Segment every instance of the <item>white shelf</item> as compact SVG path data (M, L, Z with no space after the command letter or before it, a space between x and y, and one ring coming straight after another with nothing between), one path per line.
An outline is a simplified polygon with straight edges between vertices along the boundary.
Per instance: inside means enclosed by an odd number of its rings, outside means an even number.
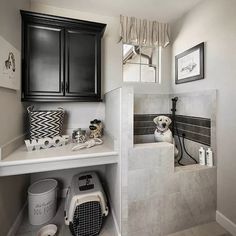
M113 141L108 138L103 138L104 143L100 145L88 149L84 149L77 151L72 151L71 149L75 144L70 143L70 144L60 147L34 151L28 152L25 145L23 145L15 151L2 160L0 162L0 176L5 176L23 174L41 172L55 170L75 168L80 167L100 165L118 163L118 152L114 150Z
M69 230L69 227L64 224L64 199L62 199L59 205L59 207L56 216L51 220L46 224L50 224L56 224L58 228L58 231L57 236L70 236L72 235ZM36 236L39 229L45 225L47 225L45 224L40 226L34 226L30 224L28 218L27 209L25 209L23 219L23 221L20 226L16 234L16 236ZM117 235L115 227L113 220L111 212L106 219L105 218L104 224L100 233L99 236L117 236Z

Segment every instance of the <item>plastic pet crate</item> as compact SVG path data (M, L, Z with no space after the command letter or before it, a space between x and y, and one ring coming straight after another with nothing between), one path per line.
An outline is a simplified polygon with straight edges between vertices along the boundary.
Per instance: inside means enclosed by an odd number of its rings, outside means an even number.
M108 209L106 196L98 177L95 172L91 172L82 174L73 177L71 185L69 189L68 189L65 206L65 222L69 227L72 235L77 236L93 236L98 235L101 230L104 217L108 215Z

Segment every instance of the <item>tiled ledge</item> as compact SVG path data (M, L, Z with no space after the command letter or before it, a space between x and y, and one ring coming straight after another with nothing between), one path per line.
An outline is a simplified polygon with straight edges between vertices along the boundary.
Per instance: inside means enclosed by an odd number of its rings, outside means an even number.
M167 142L154 142L150 143L144 143L134 144L134 148L143 148L147 149L148 147L148 149L153 148L158 148L169 147L167 148L173 147L173 144L171 144Z
M166 142L157 142L153 143L148 143L136 144L129 150L129 154L128 167L129 171L138 170L156 170L161 168L165 173L169 173L170 174L174 173L174 145Z
M175 172L188 172L199 171L209 169L216 168L216 166L211 167L204 165L205 166L198 164L191 164L193 165L177 166L175 168Z

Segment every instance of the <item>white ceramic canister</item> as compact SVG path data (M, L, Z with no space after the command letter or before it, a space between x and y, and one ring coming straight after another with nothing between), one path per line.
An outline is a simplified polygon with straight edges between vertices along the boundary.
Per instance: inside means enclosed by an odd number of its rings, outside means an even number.
M29 222L33 225L39 225L43 224L47 222L55 216L57 205L57 188L58 184L56 180L52 179L45 179L36 182L31 185L28 190L28 208Z

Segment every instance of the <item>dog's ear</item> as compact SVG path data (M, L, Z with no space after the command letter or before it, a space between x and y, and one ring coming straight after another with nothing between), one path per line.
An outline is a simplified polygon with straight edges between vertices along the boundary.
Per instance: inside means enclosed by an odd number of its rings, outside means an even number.
M172 121L168 116L168 124L169 126L172 122Z
M155 124L158 124L158 120L159 116L158 116L154 118L153 121Z

